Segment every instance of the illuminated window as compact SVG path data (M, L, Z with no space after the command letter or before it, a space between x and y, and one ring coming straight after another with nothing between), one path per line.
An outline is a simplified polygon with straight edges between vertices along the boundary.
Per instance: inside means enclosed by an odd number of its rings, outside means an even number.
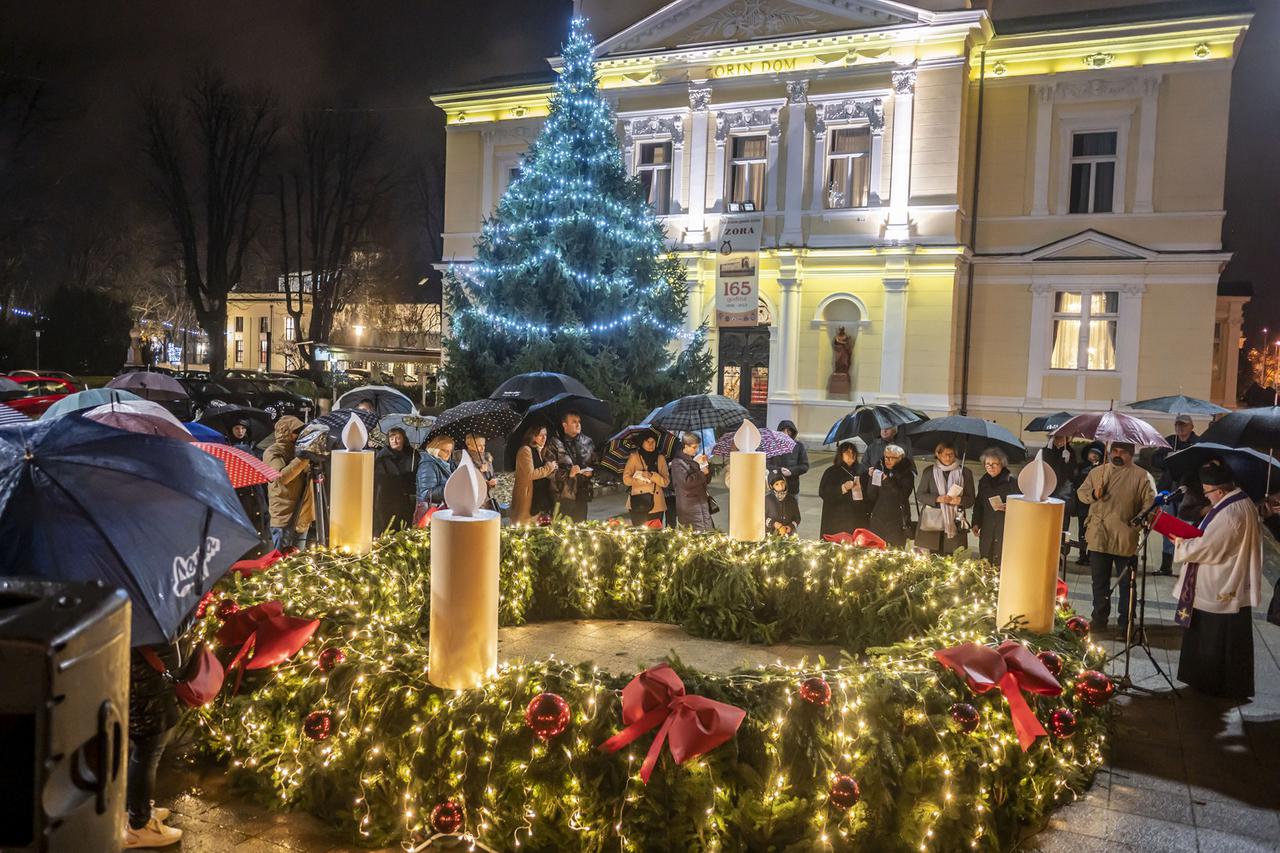
M1113 209L1117 156L1117 131L1101 132L1081 132L1072 134L1071 180L1069 212L1074 214L1089 213L1110 213Z
M270 321L268 316L259 317L259 334L265 334L270 332Z
M640 144L637 168L637 172L647 199L657 215L666 215L670 213L672 170L671 162L672 146L670 142L647 142Z
M291 315L285 317L285 340L291 342L297 340L297 327L295 318Z
M741 391L741 368L736 364L726 364L722 366L722 395L732 400L736 401L740 399Z
M259 355L259 366L269 368L270 354L270 343L268 337L264 336L260 338Z
M768 401L769 371L768 365L756 364L751 370L751 384L750 405L766 405Z
M234 328L235 332L242 333L244 330L244 317L238 314L234 319Z
M1116 345L1119 311L1119 293L1114 291L1085 293L1056 292L1053 320L1053 348L1050 363L1051 369L1066 370L1082 369L1108 371L1116 370Z
M244 358L244 341L241 339L235 339L235 347L234 360L236 364L243 364ZM237 318L238 321L241 318Z
M870 147L870 127L859 127L835 129L829 135L827 186L825 205L827 209L847 209L867 206L869 197Z
M732 209L751 211L762 211L764 206L764 187L766 171L767 142L764 134L754 136L736 136L731 139L730 181L729 204L737 207Z

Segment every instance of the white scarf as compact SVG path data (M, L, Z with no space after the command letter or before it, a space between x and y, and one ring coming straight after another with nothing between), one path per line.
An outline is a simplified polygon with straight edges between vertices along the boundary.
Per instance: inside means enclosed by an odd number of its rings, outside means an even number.
M958 460L946 466L936 461L933 466L933 477L937 493L941 496L949 493L950 485L962 484L962 468ZM956 522L958 507L952 504L938 504L943 514L943 526L946 537L951 538L957 536L958 530Z

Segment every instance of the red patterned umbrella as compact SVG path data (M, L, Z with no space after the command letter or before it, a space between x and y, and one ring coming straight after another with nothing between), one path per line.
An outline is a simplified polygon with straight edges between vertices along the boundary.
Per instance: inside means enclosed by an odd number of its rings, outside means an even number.
M1158 431L1144 421L1132 416L1113 411L1106 411L1077 415L1066 422L1052 434L1073 438L1080 437L1101 441L1108 444L1115 442L1131 443L1138 447L1145 446L1168 448L1168 444Z
M240 488L272 482L280 477L280 472L245 451L226 445L204 442L197 442L193 445L219 459L224 465L233 488Z

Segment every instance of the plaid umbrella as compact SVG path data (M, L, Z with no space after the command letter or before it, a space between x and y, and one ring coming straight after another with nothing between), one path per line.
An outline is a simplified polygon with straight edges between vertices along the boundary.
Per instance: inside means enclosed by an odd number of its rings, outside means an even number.
M1031 420L1023 430L1030 432L1054 432L1068 421L1076 416L1072 413L1061 411L1052 414L1039 416Z
M761 442L759 449L764 451L768 459L788 454L795 449L796 441L786 434L767 429L760 430ZM733 451L737 449L734 443L734 434L728 434L718 440L712 450L712 455L727 456Z
M1108 443L1115 442L1131 443L1137 446L1150 446L1160 448L1169 448L1168 442L1150 425L1138 418L1113 411L1079 414L1054 431L1054 436L1063 435L1069 438L1083 437Z
M636 451L647 437L657 438L659 452L669 460L676 451L677 439L673 433L647 423L627 427L609 439L600 459L601 466L619 475L623 473L627 460L632 452Z
M673 432L700 432L709 428L718 434L735 429L750 416L747 410L735 401L718 394L701 394L683 397L667 404L649 417L648 422Z
M931 456L936 445L941 442L949 442L954 446L957 454L967 458L975 458L988 448L997 448L1005 452L1011 462L1022 462L1026 455L1025 446L1008 429L993 422L966 416L948 416L914 424L905 429L911 438L915 456Z
M1126 407L1137 410L1163 412L1173 414L1202 414L1211 415L1228 413L1230 410L1206 400L1188 397L1180 394L1149 399L1131 403Z
M382 434L378 430L379 419L376 414L362 410L354 409L337 409L313 419L308 425L319 424L328 429L332 447L342 447L341 432L353 414L363 423L370 437L369 444L381 447Z
M902 426L924 420L928 420L928 416L897 404L886 404L882 405L861 405L834 423L823 443L829 445L857 437L865 439L877 437L879 430Z
M0 426L17 423L29 423L31 419L20 412L0 402Z
M446 410L439 415L427 435L427 441L439 435L448 435L461 445L467 435L482 436L487 439L494 439L507 435L520 421L520 416L506 403L492 399L465 402Z
M194 446L213 456L223 463L233 488L237 489L272 482L280 477L280 472L248 453L228 445L209 442L195 442Z

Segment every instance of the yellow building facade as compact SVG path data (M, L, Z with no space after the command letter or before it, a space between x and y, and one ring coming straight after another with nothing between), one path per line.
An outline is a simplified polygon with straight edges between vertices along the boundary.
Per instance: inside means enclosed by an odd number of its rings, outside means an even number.
M986 10L947 0L908 4L878 0L652 0L648 4L583 3L599 42L597 57L601 89L614 105L625 161L648 190L673 248L686 260L690 292L689 329L710 322L717 391L736 397L771 424L788 417L812 440L857 402L899 402L936 414L960 411L1000 421L1016 431L1038 413L1106 409L1150 396L1181 393L1233 405L1243 296L1219 295L1219 278L1229 256L1220 245L1231 67L1248 25L1248 14L1198 13L1182 4L1176 19L1158 4L1085 16L1058 15L993 23ZM550 82L442 93L433 99L447 114L445 259L461 265L471 260L483 217L493 210L547 112ZM758 328L714 328L716 259L722 228L745 210L763 218ZM832 390L833 338L842 327L854 340L848 391Z

